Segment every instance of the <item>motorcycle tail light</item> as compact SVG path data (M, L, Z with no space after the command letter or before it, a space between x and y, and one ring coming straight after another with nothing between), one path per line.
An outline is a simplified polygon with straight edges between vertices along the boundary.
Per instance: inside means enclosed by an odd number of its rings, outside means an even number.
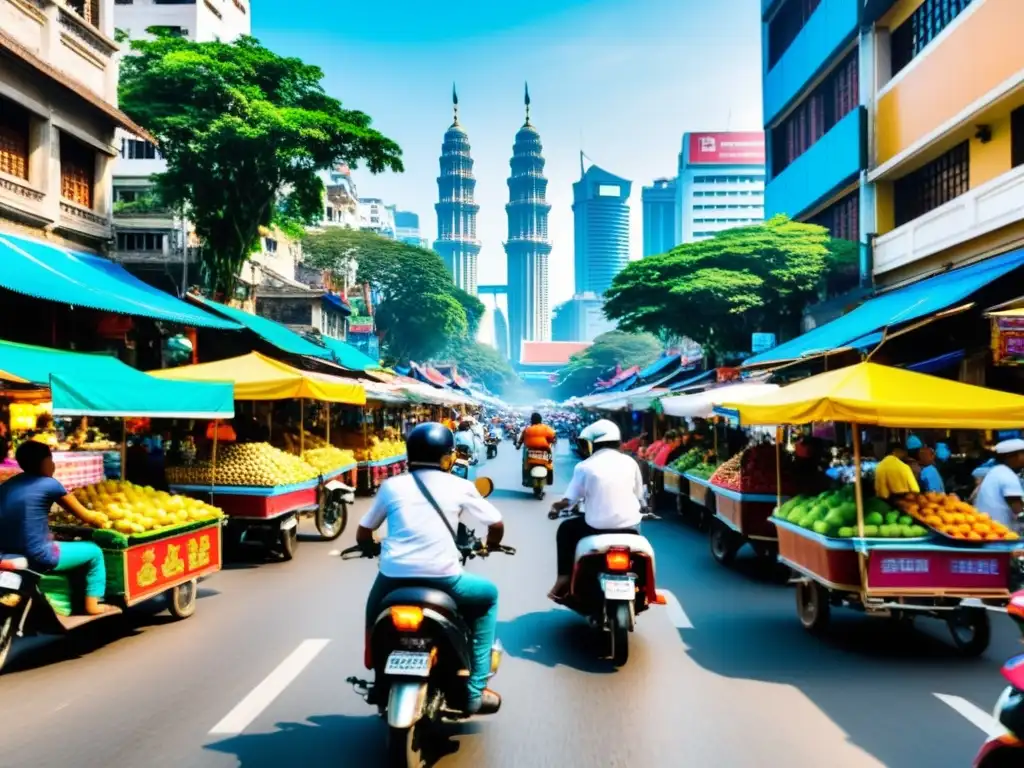
M605 556L606 566L609 571L618 572L624 572L629 570L631 566L631 558L629 549L619 548L612 548L607 551Z
M422 624L424 617L422 608L415 606L393 606L390 612L393 625L395 629L401 632L417 632Z

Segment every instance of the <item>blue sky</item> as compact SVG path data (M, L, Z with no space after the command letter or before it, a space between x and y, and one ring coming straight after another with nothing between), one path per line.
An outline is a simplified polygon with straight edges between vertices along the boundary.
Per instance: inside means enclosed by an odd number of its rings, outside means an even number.
M759 0L445 0L391 0L387 2L329 2L325 0L259 0L253 4L253 34L281 54L298 56L325 69L327 90L347 106L370 113L377 128L401 144L406 173L375 176L360 170L354 176L361 196L380 197L419 214L425 238L435 237L438 160L443 133L451 122L451 82L458 83L461 121L470 136L477 180L478 234L483 244L480 260L480 283L504 282L507 186L513 137L523 121L523 82L529 80L533 121L544 143L553 248L550 279L552 304L571 297L573 268L572 183L579 178L579 149L596 163L634 182L631 200L631 257L641 254L641 187L658 177L674 175L684 131L758 129L761 125Z

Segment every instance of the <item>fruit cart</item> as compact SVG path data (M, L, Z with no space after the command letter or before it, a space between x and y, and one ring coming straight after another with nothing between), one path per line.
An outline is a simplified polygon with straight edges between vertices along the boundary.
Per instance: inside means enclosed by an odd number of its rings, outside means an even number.
M688 495L691 506L697 510L697 517L698 527L702 529L713 515L716 501L716 496L712 493L709 479L687 471L683 476L688 486Z
M749 543L759 557L774 561L777 555L777 533L769 518L777 503L776 495L737 492L711 484L710 491L715 497L710 536L710 550L715 560L722 564L728 565L744 545Z
M362 406L366 403L366 392L360 384L327 374L304 371L254 352L237 358L152 372L154 376L177 381L231 381L236 401L298 400L300 407L298 457L262 443L227 446L218 458L216 438L210 460L194 467L168 468L171 490L206 499L223 509L228 517L227 544L254 543L277 549L285 560L291 560L297 548L299 515L312 515L323 539L332 540L341 535L347 523L347 509L354 489L343 480L354 481L355 461L329 469L311 454L325 450L322 446L305 451L304 413L306 400ZM329 450L330 436L329 431L325 443Z
M359 473L359 490L372 495L376 493L382 483L388 478L403 473L407 468L407 457L402 454L383 459L363 461L358 463Z
M805 423L847 421L851 425L854 458L853 523L833 536L829 519L815 520L812 530L779 516L771 518L779 534L779 560L798 574L796 598L799 619L807 630L820 633L828 624L832 607L851 607L869 615L912 620L920 615L946 620L955 646L964 655L979 655L989 646L989 611L1000 610L1010 596L1010 562L1019 545L1014 532L991 533L992 539L961 533L958 523L943 531L898 522L879 526L869 525L861 473L861 427L865 425L897 428L1010 429L1024 423L1023 397L866 362L799 381L750 405L722 403L724 408L734 409L744 425L796 425ZM925 523L933 516L916 505L906 507ZM953 497L942 505L957 511L963 503ZM848 522L841 507L835 522ZM780 513L784 506L777 494Z

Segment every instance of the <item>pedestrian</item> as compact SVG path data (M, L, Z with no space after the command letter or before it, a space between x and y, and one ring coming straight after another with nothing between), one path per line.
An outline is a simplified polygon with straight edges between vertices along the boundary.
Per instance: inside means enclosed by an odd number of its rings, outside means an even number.
M1018 474L1024 466L1024 440L1018 439L1001 441L995 447L995 464L985 475L978 489L975 499L975 508L991 517L993 521L1018 532L1020 525L1019 519L1024 509L1024 489Z

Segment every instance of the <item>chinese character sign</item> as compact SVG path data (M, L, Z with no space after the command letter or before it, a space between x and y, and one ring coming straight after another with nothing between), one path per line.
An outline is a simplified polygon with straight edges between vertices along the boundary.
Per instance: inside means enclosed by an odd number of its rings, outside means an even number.
M149 596L153 596L187 580L219 570L221 562L220 524L216 524L174 537L150 542L129 548L124 552L126 573L125 598L130 601Z

